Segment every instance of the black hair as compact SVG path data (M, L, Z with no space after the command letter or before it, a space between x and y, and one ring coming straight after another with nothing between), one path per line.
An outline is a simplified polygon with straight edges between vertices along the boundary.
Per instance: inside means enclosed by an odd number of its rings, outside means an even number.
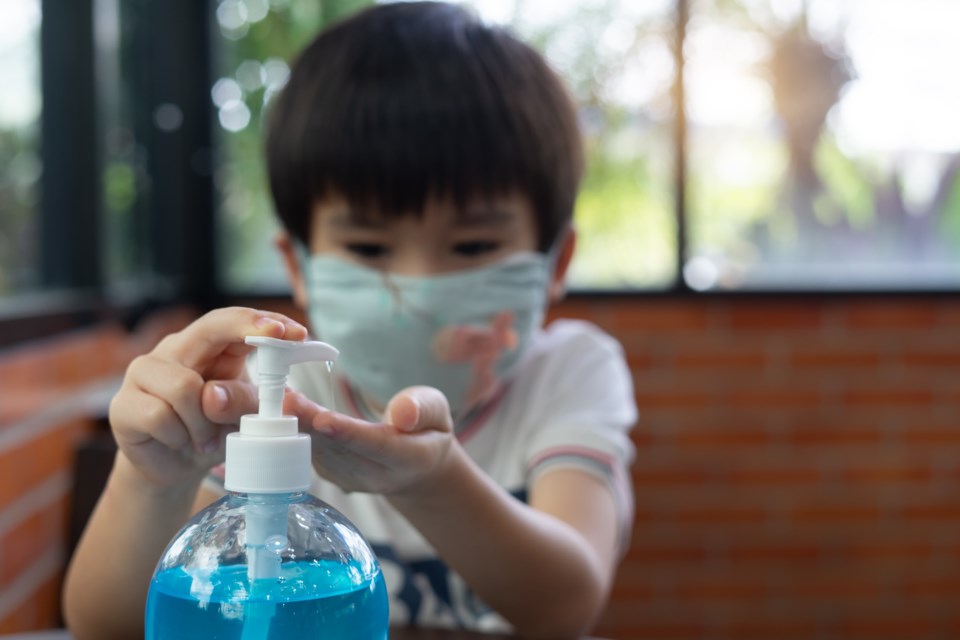
M421 213L429 197L449 198L461 211L469 201L517 193L526 197L535 211L539 250L546 251L571 218L584 160L575 108L561 81L537 52L503 28L484 24L475 14L459 6L440 2L404 2L373 6L321 32L293 64L288 83L272 103L267 126L266 153L271 191L279 218L291 235L307 244L314 203L333 195L343 196L355 212L393 216Z

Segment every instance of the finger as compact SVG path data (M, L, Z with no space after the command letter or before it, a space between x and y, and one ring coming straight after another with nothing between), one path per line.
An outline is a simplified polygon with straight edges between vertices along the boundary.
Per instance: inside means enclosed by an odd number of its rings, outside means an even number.
M445 396L436 388L425 386L416 386L405 389L394 396L388 403L385 413L385 422L402 431L410 432L430 429L442 431L452 431L452 425L449 404Z
M178 415L168 403L157 397L136 389L128 389L116 395L110 407L109 418L112 425L136 424L141 426L137 431L121 428L115 429L116 436L120 444L141 445L153 440L159 442L171 450L179 450L191 444L189 435Z
M356 457L370 462L383 460L387 449L387 436L395 436L395 432L382 424L373 423L332 411L321 411L314 416L312 427L314 435L313 445L315 453L319 451L322 456L332 456L340 460L350 459Z
M399 434L397 429L387 424L368 422L330 411L326 411L317 414L314 420L314 461L324 466L323 460L329 460L333 467L347 465L352 468L356 463L368 468L374 464L386 469L406 466L423 470L432 467L436 462L437 447L443 447L450 437L449 433L429 429Z
M508 311L504 311L497 314L492 321L490 327L495 331L500 331L500 332L511 329L514 323L514 316L512 312Z
M512 312L504 311L495 318L492 326L493 330L497 336L499 343L498 347L507 349L508 351L512 351L517 348L519 341L517 332L514 326L514 317Z
M285 415L292 415L297 417L299 421L299 428L304 431L308 430L312 427L314 419L318 414L330 413L330 410L314 402L299 392L287 389L284 399L283 409Z
M215 359L226 356L235 374L220 377L234 377L243 367L243 360L254 348L244 343L244 338L251 335L272 337L290 340L303 340L307 335L306 328L282 314L242 307L232 307L210 311L183 330L164 339L155 351L160 355L195 370L201 371Z
M179 428L183 430L197 452L204 452L218 433L216 426L205 417L201 405L201 396L204 385L203 378L196 371L151 355L147 355L136 359L131 366L129 374L131 382L142 392L163 401L171 408L178 418Z
M338 437L342 434L358 430L368 429L376 425L373 423L337 412L324 409L322 409L313 415L311 422L311 426L313 430L325 435Z
M223 425L234 425L239 423L241 417L246 414L256 413L258 409L258 391L256 386L249 382L241 380L216 380L206 382L203 386L201 394L201 406L203 415L211 422Z

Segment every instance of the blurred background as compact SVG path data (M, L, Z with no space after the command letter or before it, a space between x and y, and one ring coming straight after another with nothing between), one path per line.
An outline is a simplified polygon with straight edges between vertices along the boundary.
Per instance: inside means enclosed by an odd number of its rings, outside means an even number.
M641 419L634 434L639 456L632 472L638 507L633 538L598 633L615 638L950 638L960 636L960 115L960 3L950 0L463 0L489 21L508 25L543 52L573 90L588 146L589 166L575 215L580 235L568 299L552 313L593 320L624 343L634 376ZM104 419L108 400L129 360L210 307L247 303L293 313L269 238L275 230L260 153L262 115L286 80L293 55L323 26L373 2L359 0L0 0L0 633L57 626L62 569L108 469L113 448Z

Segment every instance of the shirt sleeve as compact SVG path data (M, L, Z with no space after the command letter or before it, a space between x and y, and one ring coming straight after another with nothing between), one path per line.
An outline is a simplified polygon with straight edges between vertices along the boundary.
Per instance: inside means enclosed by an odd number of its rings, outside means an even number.
M550 326L537 355L535 382L529 389L531 407L538 412L537 429L526 442L527 487L549 471L561 468L574 468L593 475L607 483L618 509L620 550L627 549L633 519L634 499L628 471L636 452L629 435L637 420L632 378L621 347L617 341L591 324L578 321L557 321Z

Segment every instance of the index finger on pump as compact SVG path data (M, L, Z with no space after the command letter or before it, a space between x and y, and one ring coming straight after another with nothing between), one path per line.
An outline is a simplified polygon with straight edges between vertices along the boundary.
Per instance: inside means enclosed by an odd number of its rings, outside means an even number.
M306 327L280 313L241 307L231 307L211 311L194 322L170 340L167 346L171 357L188 367L194 369L225 353L236 356L243 356L254 349L243 342L246 336L265 336L290 340L303 340L307 335Z

